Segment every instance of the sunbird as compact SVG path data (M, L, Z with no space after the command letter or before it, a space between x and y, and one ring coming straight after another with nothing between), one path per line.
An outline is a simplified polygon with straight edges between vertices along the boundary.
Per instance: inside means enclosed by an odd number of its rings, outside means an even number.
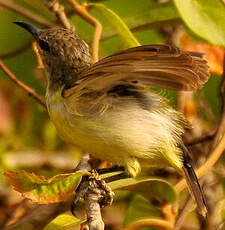
M47 79L46 100L49 116L61 137L67 142L86 152L93 154L97 158L111 162L115 165L122 166L131 177L135 177L140 173L143 166L151 166L160 167L171 166L184 176L190 191L197 204L198 212L206 218L207 210L205 200L192 164L191 158L182 140L182 135L188 123L180 113L168 105L167 100L150 88L155 87L161 87L175 90L190 91L196 90L202 87L209 77L209 73L207 63L202 54L195 52L185 52L170 45L147 45L130 48L104 58L94 64L87 44L71 30L62 28L39 29L30 24L23 22L14 22L32 34L38 45L39 51L45 67Z

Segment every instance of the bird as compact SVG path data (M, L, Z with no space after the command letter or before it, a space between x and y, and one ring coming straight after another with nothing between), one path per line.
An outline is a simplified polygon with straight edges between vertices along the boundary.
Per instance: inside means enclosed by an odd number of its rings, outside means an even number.
M171 166L186 179L189 190L196 202L199 214L205 218L207 214L206 202L193 167L193 163L188 150L182 140L182 135L188 123L184 116L169 105L167 100L151 88L157 87L183 91L194 91L201 88L209 78L209 72L207 62L201 53L184 51L171 45L161 44L139 46L118 52L94 63L88 46L82 39L71 30L58 27L43 29L38 29L34 25L23 22L13 22L32 34L37 43L40 54L45 68L47 81L46 96L47 109L51 120L54 124L59 135L67 142L86 152L93 154L97 158L110 162L114 165L123 166L130 177L135 177L140 174L142 168L146 166L164 167Z

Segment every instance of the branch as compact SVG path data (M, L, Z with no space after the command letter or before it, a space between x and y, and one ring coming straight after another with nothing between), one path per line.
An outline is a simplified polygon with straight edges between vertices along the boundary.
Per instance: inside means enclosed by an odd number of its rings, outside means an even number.
M38 16L33 14L34 13L31 13L23 8L13 3L9 0L5 1L7 0L0 0L0 6L7 8L28 18L37 23L46 27L51 27L51 24L49 23L44 19Z
M87 9L87 5L82 5L78 4L75 0L68 0L68 1L72 6L75 12L86 21L88 22L95 27L95 31L93 36L92 47L92 53L93 59L96 63L99 59L99 54L98 56L99 50L99 44L102 32L102 26L100 22L98 20L88 13Z
M39 102L42 106L46 108L46 104L43 98L38 95L35 90L31 88L19 80L18 79L4 64L0 58L0 67L7 75L7 76L21 88L28 93L28 95L32 97Z
M39 51L38 46L36 41L33 41L32 43L32 47L36 56L38 64L38 68L40 69L44 69L44 65L42 60L41 55Z
M170 222L169 222L165 220L152 218L147 219L149 218L145 219L142 219L134 222L127 226L124 230L136 230L142 227L157 226L162 228L163 229L167 229L172 230L173 228L173 226L171 226Z
M36 207L31 210L29 210L29 212L18 220L13 224L8 225L4 226L3 230L11 230L16 229L16 228L24 223L26 223L30 220L38 213L39 213L42 208L41 206L34 206Z
M204 142L209 141L213 139L216 133L217 129L214 129L212 130L207 133L202 135L202 136L194 138L195 139L184 141L184 143L186 146L190 146L198 144Z
M199 168L196 171L196 175L197 173L198 178L200 178L206 174L207 173L209 169L211 169L220 157L222 154L225 148L225 134L224 134L221 139L217 146L215 148L210 155L210 156L206 162ZM183 179L175 185L175 188L178 194L179 193L187 186L185 179Z
M222 104L221 109L221 117L217 131L217 132L213 140L213 142L211 148L212 149L214 149L216 145L220 139L223 134L225 130L225 52L224 54L223 65L223 69L222 80L220 86L220 95Z
M48 8L48 9L54 13L60 22L63 26L64 28L68 29L72 29L72 27L65 13L64 7L60 4L59 4L58 0L46 0L45 3L45 4Z
M190 195L188 195L188 197L182 209L176 219L176 224L175 222L174 230L179 230L182 226L182 225L184 222L186 218L191 205L192 205L193 201Z
M30 46L32 42L32 40L30 40L24 44L16 49L5 53L0 53L0 58L7 58L15 56L21 53L27 49L31 47Z
M162 211L164 215L165 219L148 218L139 220L136 221L127 226L124 230L136 230L142 227L158 226L159 227L163 229L167 229L172 230L174 227L176 212L172 206L167 204L162 207Z
M196 170L196 175L197 173L198 178L200 178L205 175L208 171L208 170L212 168L218 160L222 154L225 148L225 95L225 55L224 53L223 68L223 73L222 77L223 77L220 88L220 94L222 101L222 113L218 128L211 147L212 151L209 158L208 159L200 168ZM184 179L181 180L181 181L176 184L175 188L177 192L178 193L182 191L187 185Z
M83 198L85 202L85 207L87 215L87 222L90 230L104 230L104 223L102 219L101 212L101 207L105 206L106 205L111 204L112 200L113 199L107 200L107 196L109 199L113 194L109 188L106 184L104 180L101 179L101 178L96 171L92 171L92 172L91 176L85 177L83 177L81 182L76 192L74 200L71 211L75 216L74 210L79 199ZM110 201L109 203L105 203L105 201Z

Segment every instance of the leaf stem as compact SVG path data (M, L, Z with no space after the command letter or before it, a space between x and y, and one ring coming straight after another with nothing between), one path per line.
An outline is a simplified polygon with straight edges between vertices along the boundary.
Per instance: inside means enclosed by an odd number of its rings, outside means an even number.
M21 15L25 16L25 17L30 19L35 22L46 27L51 27L51 24L49 23L44 19L38 16L33 14L34 13L31 13L23 8L13 3L9 0L5 1L7 0L0 0L0 6L7 8Z
M81 5L79 4L74 0L68 0L68 1L72 6L75 12L86 21L88 22L95 27L95 31L93 36L92 45L92 53L93 59L96 63L99 59L99 44L102 32L102 25L98 20L88 13L86 4Z
M16 83L16 85L17 85L21 88L28 93L28 95L32 97L37 101L44 107L46 108L46 104L44 99L38 95L34 89L28 86L18 79L6 66L2 61L0 58L0 67L12 81Z
M30 46L32 42L32 40L27 41L26 43L19 47L14 50L3 53L0 53L0 58L7 58L15 56L21 53L29 48L30 48Z
M142 227L156 226L160 227L164 229L168 229L170 230L174 228L175 221L175 217L177 212L178 211L173 209L175 208L169 204L167 204L162 207L162 211L165 217L165 220L163 219L149 218L138 220L132 223L123 230L134 230L138 229Z
M45 3L45 4L51 12L53 12L56 16L60 22L63 26L64 28L68 29L72 29L72 27L65 13L64 6L60 4L59 4L58 0L46 0Z
M165 220L152 218L146 218L148 219L144 219L138 220L134 222L127 226L124 230L136 230L142 227L156 226L160 227L164 229L168 229L171 230L173 227L170 222Z
M225 55L224 53L223 68L223 77L220 88L220 94L222 102L222 113L219 125L216 133L213 139L212 145L211 149L212 149L210 156L206 162L199 168L195 171L199 179L200 178L206 174L210 168L212 168L218 160L222 154L225 148L225 100L224 94L225 92ZM175 185L175 190L176 188L177 193L179 193L187 186L185 180L183 179Z
M224 134L221 139L221 140L212 152L208 160L200 167L196 170L196 173L199 179L200 178L202 177L209 171L207 170L211 169L220 157L222 154L225 148L225 134ZM183 179L175 185L175 189L177 193L180 193L187 185L185 179Z

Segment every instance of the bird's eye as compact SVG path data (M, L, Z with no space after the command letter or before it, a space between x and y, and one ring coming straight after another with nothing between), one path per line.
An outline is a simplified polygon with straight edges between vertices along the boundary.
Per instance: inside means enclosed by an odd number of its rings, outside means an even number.
M48 43L43 40L41 40L39 39L38 43L41 49L45 51L50 52L50 48L48 44Z

